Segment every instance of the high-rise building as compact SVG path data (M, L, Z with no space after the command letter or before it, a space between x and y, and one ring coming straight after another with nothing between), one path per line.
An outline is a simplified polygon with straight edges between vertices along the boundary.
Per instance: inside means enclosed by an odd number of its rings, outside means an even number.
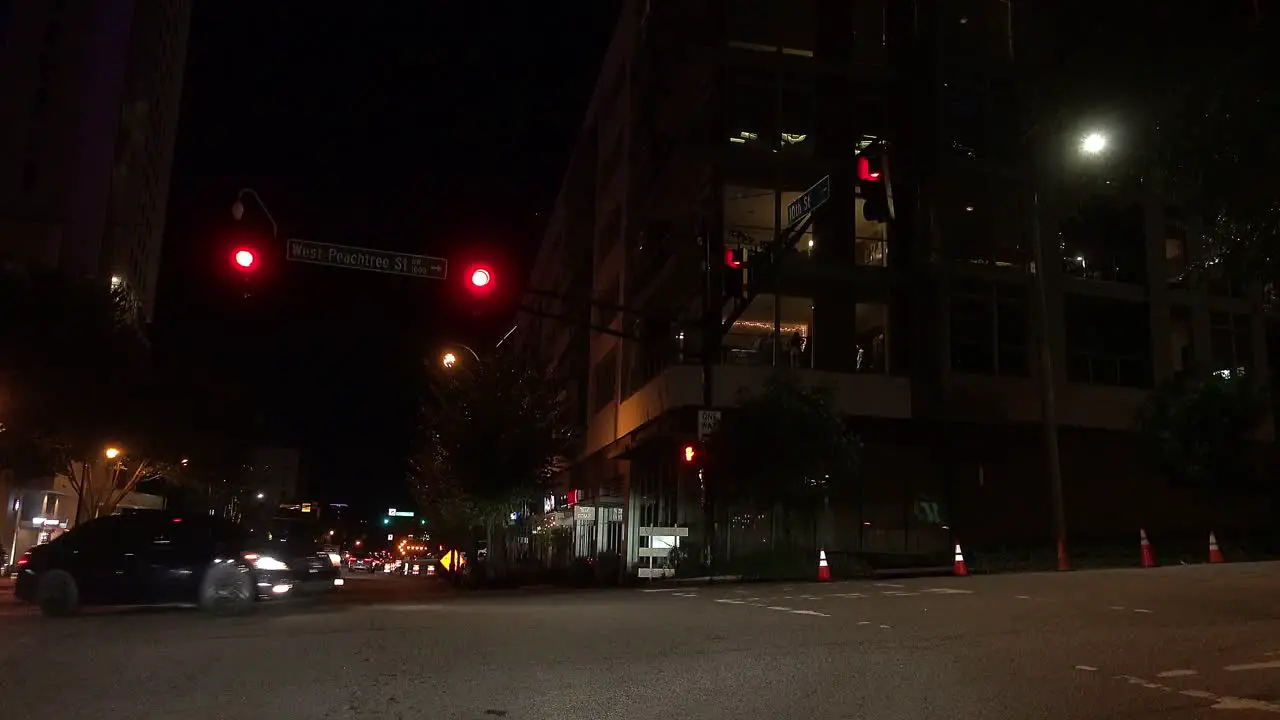
M1010 543L1053 536L1044 434L1039 333L1048 333L1069 525L1077 533L1135 532L1142 522L1189 528L1205 520L1189 496L1172 491L1142 458L1132 429L1137 409L1152 386L1193 365L1231 372L1243 367L1266 381L1265 332L1258 288L1228 288L1209 273L1187 274L1202 258L1194 223L1184 222L1143 183L1080 186L1056 182L1070 173L1032 171L1072 159L1048 149L1077 144L1072 126L1055 136L1026 127L1020 117L1013 9L1009 0L767 0L662 2L633 0L625 3L534 267L528 304L570 322L523 322L516 341L550 354L554 372L567 379L586 437L560 491L574 502L549 502L559 525L589 525L590 551L616 551L634 568L648 543L640 528L703 525L696 466L681 461L679 448L695 436L704 388L700 362L705 351L714 357L712 407L731 413L741 390L759 390L770 373L784 368L806 383L826 385L864 442L859 501L792 530L790 537L822 538L828 549L874 553L944 552L958 531L973 543ZM787 207L823 177L830 177L830 196L773 281L745 274L746 289L759 291L720 343L701 341L704 257L716 266L727 249L748 260L793 226ZM771 546L772 520L718 506L717 557ZM869 210L857 159L878 150L887 168L893 219ZM597 298L593 309L548 298L550 293ZM1049 322L1038 320L1041 270ZM714 313L727 318L732 304L717 293ZM673 318L671 326L643 321L645 313ZM1032 243L1038 238L1045 262L1036 269Z
M49 0L45 2L10 2L0 2L0 254L14 260L61 267L69 272L125 285L137 298L145 322L153 312L192 4L191 0Z

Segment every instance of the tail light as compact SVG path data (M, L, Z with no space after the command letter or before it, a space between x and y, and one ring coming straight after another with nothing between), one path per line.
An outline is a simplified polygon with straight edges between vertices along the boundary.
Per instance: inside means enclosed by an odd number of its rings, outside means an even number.
M25 566L30 563L31 556L31 552L26 552L19 558L16 564L19 568Z

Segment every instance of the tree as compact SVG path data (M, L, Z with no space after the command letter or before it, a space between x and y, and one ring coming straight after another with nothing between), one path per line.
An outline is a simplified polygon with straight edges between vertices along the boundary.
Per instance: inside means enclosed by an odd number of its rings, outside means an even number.
M706 455L716 477L732 477L734 482L725 484L717 494L718 500L763 511L814 511L828 499L845 494L857 472L861 445L833 406L829 389L802 385L786 372L768 377L763 392L758 394L742 393L738 407L726 412L718 428L706 441Z
M1136 425L1153 465L1174 483L1219 498L1237 490L1246 489L1255 475L1250 466L1249 440L1264 418L1269 402L1267 394L1247 377L1228 377L1212 374L1204 377L1186 376L1166 382L1149 395L1137 414Z
M467 527L482 526L487 534L490 573L498 574L506 567L505 534L510 515L540 504L548 491L551 478L562 466L577 430L566 423L559 385L546 377L544 366L531 357L506 352L447 374L435 385L430 404L424 403L422 432L415 454L411 459L410 484L423 510L432 521L433 532L464 532Z

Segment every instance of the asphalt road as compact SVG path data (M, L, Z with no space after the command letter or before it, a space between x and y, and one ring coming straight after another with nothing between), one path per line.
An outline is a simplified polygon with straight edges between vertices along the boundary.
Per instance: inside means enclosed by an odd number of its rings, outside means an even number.
M889 719L958 718L1088 720L1274 717L1280 715L1280 564L1238 564L1157 569L793 585L715 586L656 591L632 590L461 595L429 580L355 576L333 601L313 606L268 608L248 618L214 619L193 611L97 612L66 620L47 620L7 599L0 601L0 718L223 718L590 719Z

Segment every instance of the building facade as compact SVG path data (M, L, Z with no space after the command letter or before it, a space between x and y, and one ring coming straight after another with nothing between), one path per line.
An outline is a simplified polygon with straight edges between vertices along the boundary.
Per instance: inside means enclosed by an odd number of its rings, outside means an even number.
M980 546L1048 538L1052 531L1037 338L1048 333L1069 524L1073 535L1135 534L1140 526L1182 530L1210 523L1192 497L1169 487L1145 465L1132 430L1136 410L1151 387L1191 367L1267 376L1266 328L1258 289L1231 287L1205 271L1196 233L1162 202L1153 183L1131 181L1124 169L1058 152L1075 130L1050 137L1021 127L1014 57L1017 21L1009 0L633 2L622 12L530 281L536 289L596 299L594 306L531 296L527 303L572 322L524 324L521 342L550 355L554 372L566 379L586 432L577 463L562 482L572 513L558 496L547 525L588 526L589 552L617 552L630 568L644 563L648 528L700 526L697 469L680 461L679 448L694 437L703 396L700 325L705 234L715 259L727 247L748 258L788 227L787 205L827 175L833 192L772 283L763 286L714 352L712 406L727 412L777 368L788 369L805 383L828 386L865 443L858 501L793 533L845 552L923 554L945 551L958 536ZM875 144L886 147L894 219L869 222L856 176L857 155ZM774 541L777 521L718 508L717 554L730 558ZM1040 321L1036 272L1042 269L1048 322ZM1045 263L1036 269L1031 243L1039 241Z
M21 261L60 267L77 275L99 277L130 289L138 301L144 321L152 317L192 7L192 1L146 2L135 0L0 2L0 254Z

